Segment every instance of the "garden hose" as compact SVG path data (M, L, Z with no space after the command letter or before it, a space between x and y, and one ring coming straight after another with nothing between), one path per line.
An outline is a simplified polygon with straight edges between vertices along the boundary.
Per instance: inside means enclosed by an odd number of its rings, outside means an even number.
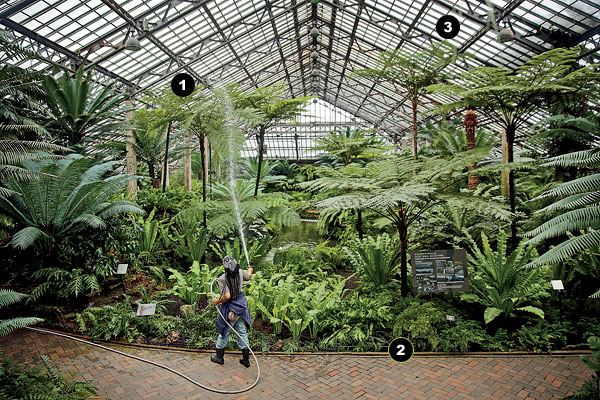
M254 382L249 387L239 390L222 390L206 386L180 372L159 363L129 354L95 343L78 338L67 334L49 331L42 329L30 327L23 327L25 329L39 333L59 336L77 341L106 350L153 365L157 367L162 368L183 378L197 386L215 393L228 394L237 394L245 392L255 387L259 381L260 375L260 367L256 357L249 345L233 327L229 323L222 315L219 307L215 306L215 307L225 322L236 334L244 342L254 358L257 368L257 376ZM213 285L216 280L215 278L211 283L211 299L213 296Z

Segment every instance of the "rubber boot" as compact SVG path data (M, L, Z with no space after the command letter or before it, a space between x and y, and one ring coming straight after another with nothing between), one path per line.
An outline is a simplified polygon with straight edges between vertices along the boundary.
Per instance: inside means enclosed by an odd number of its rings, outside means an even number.
M215 356L211 356L211 361L215 363L223 365L224 363L224 353L225 349L216 349L216 354Z
M241 364L245 366L246 368L250 367L249 356L250 352L248 348L244 348L243 350L242 348L242 355L243 357L239 360Z

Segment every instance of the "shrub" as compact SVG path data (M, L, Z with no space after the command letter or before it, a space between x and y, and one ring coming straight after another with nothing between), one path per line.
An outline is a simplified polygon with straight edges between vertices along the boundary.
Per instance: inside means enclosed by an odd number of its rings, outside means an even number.
M51 364L48 357L42 354L40 357L47 371L43 373L40 367L31 368L17 364L15 361L9 358L4 358L0 364L0 398L7 400L28 399L71 400L82 400L96 394L96 388L88 383L72 381L64 378L58 372Z
M431 302L425 302L421 304L415 302L399 314L393 326L394 336L402 336L411 340L414 346L416 351L436 351L440 349L442 343L442 339L440 333L446 322L445 316L445 312L437 308L435 304Z
M385 284L392 276L400 264L400 246L397 238L392 238L387 234L381 234L375 239L372 237L368 237L361 240L355 239L349 246L344 248L348 257L359 273L377 285L377 286Z

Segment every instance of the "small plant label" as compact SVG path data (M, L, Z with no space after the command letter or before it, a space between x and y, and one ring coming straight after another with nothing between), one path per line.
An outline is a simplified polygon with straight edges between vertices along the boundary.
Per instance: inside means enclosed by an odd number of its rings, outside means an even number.
M446 315L446 320L451 322L455 321L455 317L452 315Z
M564 290L564 286L562 280L551 280L551 283L554 290Z
M128 265L129 264L118 264L118 266L116 274L119 275L124 275L127 273Z
M154 315L156 311L156 303L152 303L148 304L139 304L137 311L137 316L147 316Z
M398 363L402 363L407 361L413 356L414 352L414 348L411 342L407 338L401 337L393 339L388 348L388 352L391 358Z

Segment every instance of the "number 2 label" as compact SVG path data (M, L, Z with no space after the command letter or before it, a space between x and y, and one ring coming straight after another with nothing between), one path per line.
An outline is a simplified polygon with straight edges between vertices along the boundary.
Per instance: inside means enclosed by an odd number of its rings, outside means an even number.
M403 356L405 355L404 350L405 352L405 346L400 344L396 346L398 347L396 348L400 349L397 353L398 356Z

